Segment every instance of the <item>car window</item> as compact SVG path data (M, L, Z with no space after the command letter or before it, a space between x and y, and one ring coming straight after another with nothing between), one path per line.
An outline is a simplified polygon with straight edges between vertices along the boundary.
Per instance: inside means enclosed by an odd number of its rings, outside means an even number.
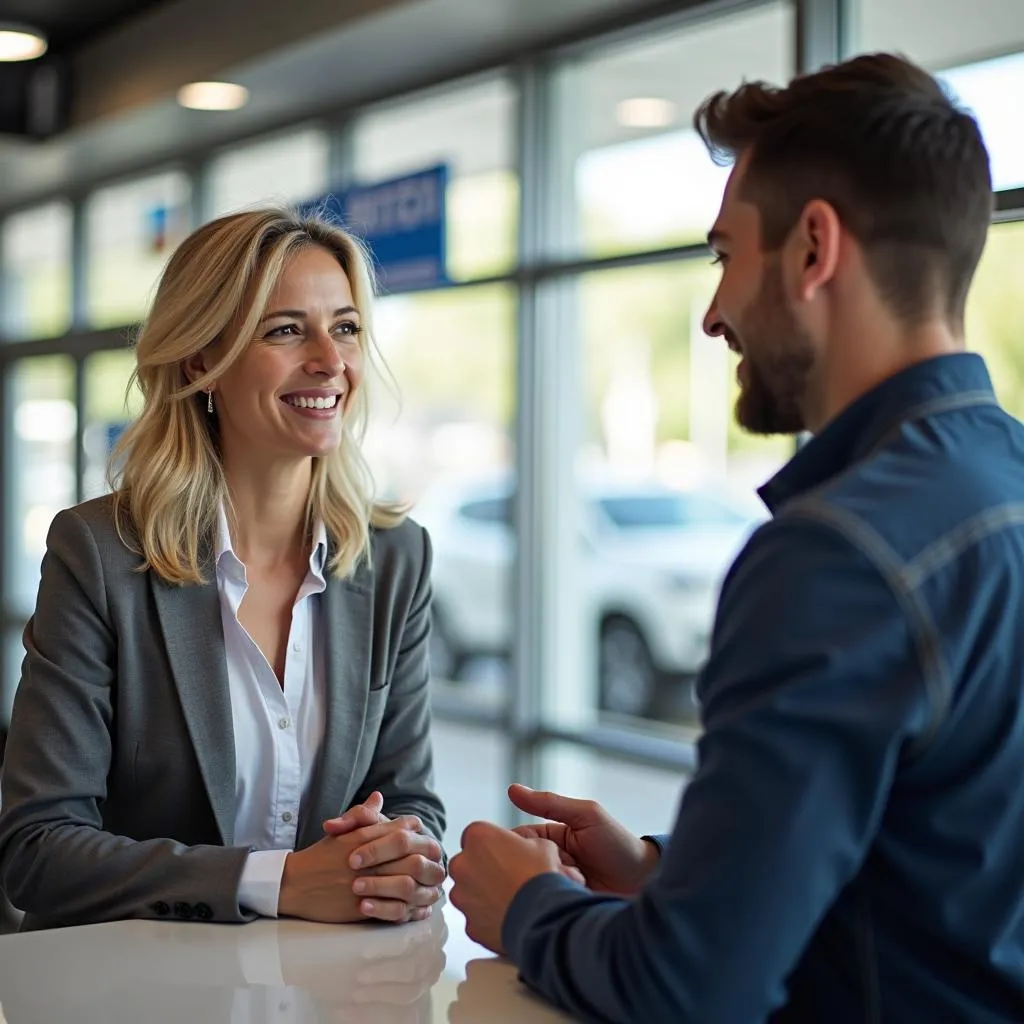
M604 512L616 526L623 529L640 528L667 528L703 525L737 524L745 522L747 517L712 495L697 493L680 493L678 494L619 496L600 499L598 503Z
M511 525L511 499L507 497L502 498L484 499L467 502L461 506L460 517L476 522L492 524Z

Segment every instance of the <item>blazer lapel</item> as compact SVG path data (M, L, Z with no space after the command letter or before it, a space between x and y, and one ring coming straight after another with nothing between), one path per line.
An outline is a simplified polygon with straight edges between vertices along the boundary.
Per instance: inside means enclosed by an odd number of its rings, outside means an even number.
M224 845L234 845L235 753L225 651L218 590L214 579L203 585L171 586L151 574L155 601L170 664L188 729L209 799Z
M297 845L301 849L322 838L322 822L343 812L353 793L352 773L359 751L365 717L371 665L372 617L372 578L364 563L351 580L341 580L329 575L324 593L321 623L322 639L325 644L326 704L325 732L319 762L315 770L309 812L300 824Z

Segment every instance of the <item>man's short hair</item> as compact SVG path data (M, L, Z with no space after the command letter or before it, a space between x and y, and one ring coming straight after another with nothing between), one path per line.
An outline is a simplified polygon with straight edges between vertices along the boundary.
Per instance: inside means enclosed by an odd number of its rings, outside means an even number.
M867 267L884 301L902 321L913 324L939 314L962 328L967 294L985 243L992 210L992 190L988 156L976 119L957 105L933 77L909 61L887 53L861 56L795 79L784 89L756 82L710 96L695 113L694 124L716 162L727 163L749 153L740 195L760 210L763 248L773 252L783 244L809 200L827 200L864 251Z

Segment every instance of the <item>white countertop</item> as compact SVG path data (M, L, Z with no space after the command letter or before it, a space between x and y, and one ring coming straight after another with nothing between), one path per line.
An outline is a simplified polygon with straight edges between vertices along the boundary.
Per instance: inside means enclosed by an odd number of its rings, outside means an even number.
M0 1024L306 1024L326 1022L379 1024L551 1024L568 1019L540 1002L517 981L515 968L472 943L463 933L461 916L446 903L427 921L404 925L320 925L290 920L262 920L246 925L129 921L0 937Z

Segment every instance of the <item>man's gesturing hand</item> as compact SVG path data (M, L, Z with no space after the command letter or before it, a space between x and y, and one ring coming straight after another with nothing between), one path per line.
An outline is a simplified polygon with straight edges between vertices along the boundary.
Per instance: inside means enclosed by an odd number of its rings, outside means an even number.
M553 842L562 853L562 864L579 870L587 887L595 891L623 895L633 894L643 886L657 865L660 855L654 844L636 837L593 801L576 800L548 792L535 791L517 784L509 788L508 795L514 805L528 814L553 820L544 823L519 826L514 831L525 838L540 838Z
M451 873L454 884L450 896L452 904L464 914L467 924L466 931L470 938L495 952L502 952L501 929L510 904L520 888L534 877L549 873L561 873L559 852L555 845L542 839L526 838L487 822L473 822L463 831L462 851L451 860Z

